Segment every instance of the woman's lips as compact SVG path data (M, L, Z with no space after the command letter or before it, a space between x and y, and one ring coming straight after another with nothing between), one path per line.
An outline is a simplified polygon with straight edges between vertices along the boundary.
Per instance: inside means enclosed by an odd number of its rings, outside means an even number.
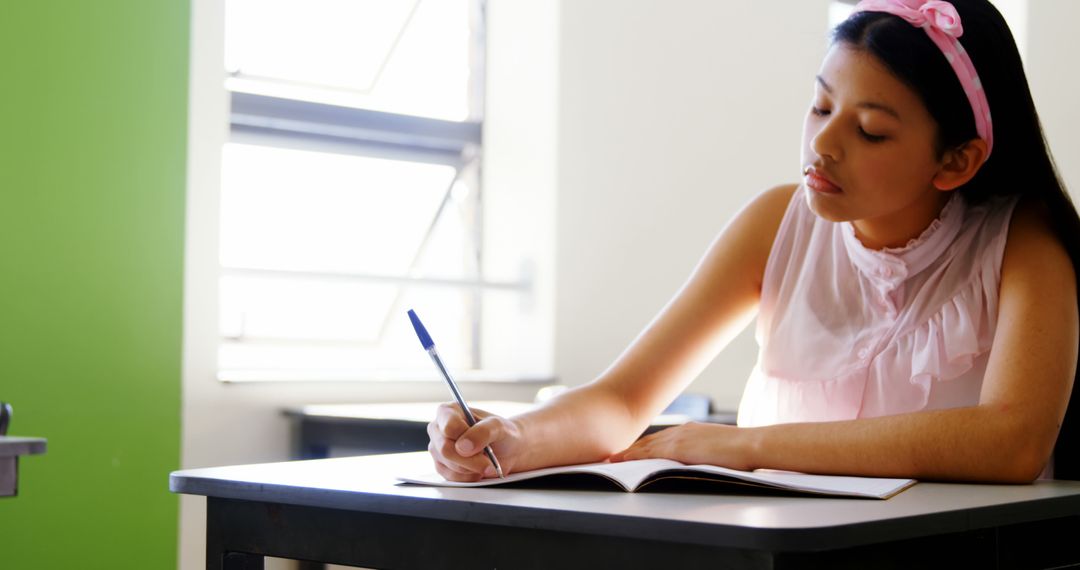
M827 194L837 194L843 192L840 187L814 169L810 168L804 178L805 184L813 190L820 193Z

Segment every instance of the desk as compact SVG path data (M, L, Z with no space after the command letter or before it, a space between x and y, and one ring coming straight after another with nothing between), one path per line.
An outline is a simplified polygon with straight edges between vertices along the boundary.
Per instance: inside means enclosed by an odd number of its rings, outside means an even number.
M44 454L46 449L46 440L39 438L28 438L22 437L0 436L0 497L16 496L17 492L18 468L18 460L20 456L27 455Z
M207 570L262 568L263 555L378 568L807 568L919 568L941 564L962 568L1051 567L1080 562L1080 482L1040 482L1030 485L972 485L921 483L886 501L873 500L722 494L480 488L436 488L395 485L395 474L431 470L431 459L425 452L187 470L173 473L169 479L172 492L207 496Z
M292 456L297 459L317 459L331 457L333 449L341 449L341 454L367 455L427 450L429 440L426 430L427 425L434 417L440 402L310 405L285 409L284 414L292 420ZM709 415L670 414L658 416L648 431L653 431L691 420L735 424L735 412L722 412ZM470 406L506 417L525 412L533 408L536 404L504 401L471 401Z

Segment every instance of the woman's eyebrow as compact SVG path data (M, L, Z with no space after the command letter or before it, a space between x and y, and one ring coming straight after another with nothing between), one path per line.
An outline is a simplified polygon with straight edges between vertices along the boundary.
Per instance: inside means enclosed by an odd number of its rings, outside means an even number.
M855 107L881 111L890 115L899 120L901 119L899 113L891 107L880 103L868 101L857 103ZM819 75L816 78L818 82L825 91L830 94L833 94L832 87L826 82L824 78Z

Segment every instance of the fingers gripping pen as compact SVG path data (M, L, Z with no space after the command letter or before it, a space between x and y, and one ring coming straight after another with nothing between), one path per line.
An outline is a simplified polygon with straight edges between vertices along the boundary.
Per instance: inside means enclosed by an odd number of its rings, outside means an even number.
M424 349L426 350L446 381L454 397L461 408L470 427L477 423L475 418L451 376L443 364L438 354L430 336L414 311L409 309L408 315ZM483 451L494 467L499 478L505 477L503 471L495 455L490 446L486 446Z

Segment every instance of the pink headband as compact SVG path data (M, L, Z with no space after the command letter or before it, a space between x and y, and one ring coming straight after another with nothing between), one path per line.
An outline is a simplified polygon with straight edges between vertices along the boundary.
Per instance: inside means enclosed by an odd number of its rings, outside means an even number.
M956 74L971 106L978 135L986 142L988 158L993 146L993 131L989 105L980 80L968 54L958 40L963 33L960 17L953 5L949 2L934 0L862 0L854 7L854 12L883 12L897 16L917 27L921 27L942 52Z

